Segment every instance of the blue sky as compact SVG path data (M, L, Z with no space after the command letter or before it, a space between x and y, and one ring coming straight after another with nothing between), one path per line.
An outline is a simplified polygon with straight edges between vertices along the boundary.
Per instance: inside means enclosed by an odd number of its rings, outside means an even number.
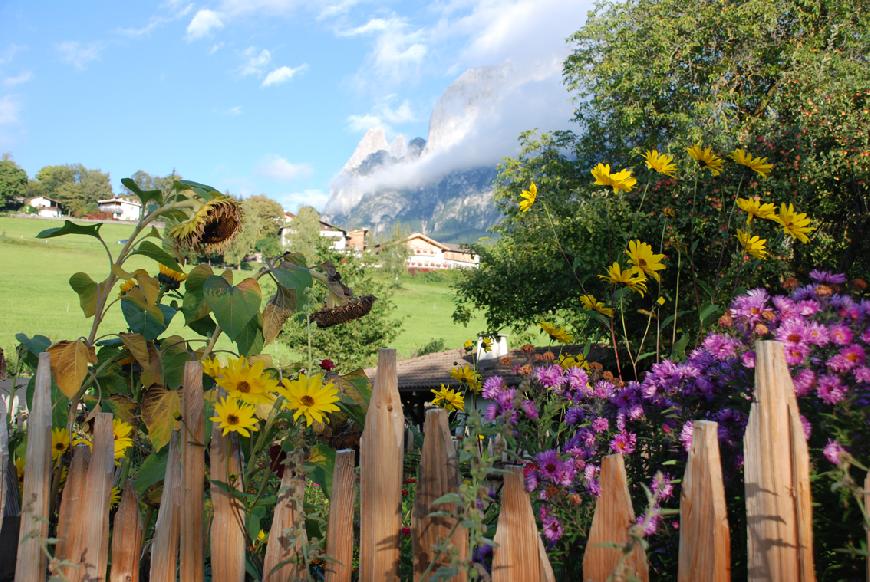
M426 136L431 109L447 86L467 68L512 63L520 76L558 78L558 64L568 51L564 38L583 23L588 0L448 0L431 2L343 0L223 0L196 3L174 0L158 3L103 1L71 2L0 1L0 152L8 152L32 176L45 164L80 163L109 172L117 191L122 178L140 169L161 176L176 168L183 176L243 195L266 193L293 210L300 204L324 205L331 182L367 128L382 125L390 135ZM536 123L535 111L502 111L516 122ZM553 98L563 107L567 97L552 83Z

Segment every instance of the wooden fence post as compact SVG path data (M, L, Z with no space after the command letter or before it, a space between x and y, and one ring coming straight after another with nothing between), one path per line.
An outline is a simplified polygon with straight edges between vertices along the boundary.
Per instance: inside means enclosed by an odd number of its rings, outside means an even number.
M718 442L718 426L716 422L701 420L694 420L692 443L682 484L680 511L680 528L678 582L693 582L701 579L707 582L730 582L730 540Z
M744 440L744 470L748 542L748 577L750 581L771 580L787 580L797 582L815 581L812 547L812 515L809 480L809 462L806 442L801 423L793 385L785 360L782 343L772 341L758 341L756 345L755 400L752 404Z
M635 522L635 516L631 503L623 457L619 453L605 457L601 465L600 482L600 493L598 497L583 559L583 582L605 582L617 568L622 554L622 548L629 539L628 530ZM638 544L625 560L626 574L635 576L644 582L648 582L649 576L647 560L642 548ZM627 575L616 578L616 582L627 579ZM607 547L617 543L620 547Z
M398 579L399 539L401 524L401 491L404 453L403 449L404 419L398 388L396 364L396 353L394 349L380 349L378 359L378 366L372 394L366 415L365 426L360 443L361 508L360 547L360 582L389 582Z
M204 578L204 561L203 508L205 468L205 450L203 404L202 367L199 361L189 361L185 363L184 375L182 444L183 469L182 486L180 561L180 579L186 582L202 582Z
M182 494L181 441L181 431L173 431L170 438L166 469L158 515L155 525L151 551L150 582L176 582L176 568L179 549L181 500Z
M114 438L112 413L97 413L94 418L93 439L93 449L81 493L81 503L72 510L73 523L72 528L77 528L79 532L71 537L74 544L69 549L72 560L78 565L71 569L67 577L70 582L77 582L85 580L105 580L108 562L108 541L111 486L114 469Z
M48 537L49 513L49 492L51 476L51 381L50 358L48 353L44 352L39 355L32 406L28 421L25 471L17 556L15 582L40 582L45 580L47 561L42 549L42 545Z
M304 495L305 479L303 468L302 449L291 451L284 472L269 534L264 561L263 582L294 582L307 579L308 575L303 562L301 548L307 542L305 531L305 518L302 504Z
M114 519L112 539L112 560L110 582L139 582L139 560L144 533L142 520L139 512L138 499L131 481L128 481L123 492L119 506Z
M332 492L330 503L327 539L327 554L333 561L328 561L326 565L326 582L350 582L353 569L352 565L354 536L353 526L355 475L355 453L352 449L337 450L332 483Z
M434 505L434 501L446 494L459 492L459 473L457 456L450 432L447 412L440 408L432 408L425 412L424 438L417 482L413 521L414 577L417 581L425 580L437 571L439 566L449 564L451 557L449 551L438 555L436 546L447 541L452 545L459 559L464 561L467 556L467 539L465 529L459 526L450 534L456 523L455 519L448 517L430 517L430 512L456 511L455 504ZM461 582L466 581L466 574L464 569L450 580ZM423 575L434 561L428 575Z
M245 554L246 540L244 511L241 503L229 493L212 482L210 488L214 514L210 531L211 563L212 579L216 582L245 582ZM210 480L220 481L237 490L242 491L242 476L240 455L237 442L233 435L223 436L220 428L216 422L212 429L210 448Z
M73 549L80 547L81 528L77 513L84 501L84 493L88 467L91 456L91 449L83 444L73 447L73 455L66 482L62 494L56 536L58 540L55 550L55 555L60 561L74 562Z
M521 580L525 582L547 582L550 578L551 569L539 536L529 496L525 489L521 467L516 467L504 475L504 485L501 495L500 510L494 542L492 569L492 582L513 582Z
M0 531L2 531L7 494L7 473L10 467L9 460L10 455L9 450L7 423L6 419L7 415L5 403L2 393L0 393ZM10 403L12 398L10 394Z

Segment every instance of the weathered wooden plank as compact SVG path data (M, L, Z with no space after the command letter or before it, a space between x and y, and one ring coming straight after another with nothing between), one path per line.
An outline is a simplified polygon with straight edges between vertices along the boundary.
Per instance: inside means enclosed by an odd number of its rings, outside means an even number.
M399 537L401 526L401 490L404 453L403 449L404 419L398 388L396 365L396 352L392 349L381 349L379 353L378 366L372 394L366 416L365 426L360 443L360 500L361 507L360 550L360 582L386 582L398 579Z
M7 476L10 466L9 461L10 457L8 436L7 423L7 414L4 396L0 392L0 530L2 530L3 521L6 503L8 485L7 480ZM10 403L12 398L10 395Z
M174 582L176 578L176 572L180 537L182 486L181 447L181 431L174 431L170 438L166 469L160 506L154 530L151 552L150 582Z
M245 582L245 541L244 510L241 503L226 491L212 482L210 488L214 513L210 533L210 548L212 579L216 582ZM232 434L224 436L216 422L212 429L210 448L210 480L224 483L240 491L242 490L242 475L240 454L237 442Z
M714 582L729 582L731 577L730 540L718 442L718 424L710 421L696 420L693 424L692 443L682 484L680 511L680 532L678 582L693 582L699 580Z
M58 560L65 562L78 563L82 557L73 555L81 546L82 525L78 515L79 508L84 504L85 487L89 462L91 457L91 449L87 446L82 444L74 447L72 460L66 482L62 493L56 537L58 541L55 547L55 555ZM60 569L65 576L70 572L67 568Z
M308 576L303 559L301 548L307 542L306 537L303 504L305 477L302 467L301 450L290 452L291 459L285 468L269 534L264 561L263 582L295 582L299 580L306 580Z
M467 556L467 537L464 528L456 527L456 519L441 516L431 517L432 512L455 511L455 505L434 505L434 501L446 494L459 492L459 475L457 455L450 432L447 412L440 408L426 410L424 426L424 438L418 475L414 511L414 521L412 529L414 553L414 580L428 580L442 566L449 564L452 557L448 551L438 554L437 546L448 540L455 549L457 558L464 561ZM465 569L449 580L466 581Z
M180 578L186 582L204 582L204 528L203 519L205 472L205 448L203 406L202 365L197 361L189 361L185 363L184 378L183 401L182 454L183 461L182 474L181 534L180 547Z
M812 520L809 481L809 462L806 442L801 425L794 389L786 363L782 344L774 341L756 342L756 392L744 439L744 459L748 544L748 578L753 581L768 580L788 580L798 582L809 582L815 579L812 549Z
M601 465L600 484L601 492L597 500L583 561L583 582L605 582L617 569L623 549L607 546L614 544L624 546L629 538L629 528L635 523L635 515L631 503L623 457L619 453L605 457ZM649 580L648 564L642 548L638 544L625 559L623 576L614 576L614 582L618 582L632 575L645 582Z
M541 582L556 582L556 579L542 540L539 534L538 539L538 544L540 567L540 576Z
M110 578L110 582L139 582L139 561L143 539L143 524L138 505L138 499L131 481L128 481L123 491L119 506L114 519L112 541L112 560Z
M540 541L529 497L524 487L521 467L516 467L505 475L500 504L500 510L494 542L492 569L492 582L511 582L521 580L529 582L544 582Z
M337 451L333 476L328 525L327 546L326 554L333 560L327 563L326 582L350 582L353 569L352 565L354 540L353 521L355 490L355 453L351 448Z
M44 352L39 355L32 406L28 420L25 471L17 556L15 582L40 582L45 580L47 560L42 548L48 536L49 515L49 493L51 477L51 375L49 354Z

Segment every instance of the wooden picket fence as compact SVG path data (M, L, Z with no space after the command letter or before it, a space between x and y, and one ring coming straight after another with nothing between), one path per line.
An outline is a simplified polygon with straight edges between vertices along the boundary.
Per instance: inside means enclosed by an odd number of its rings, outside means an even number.
M47 546L50 472L50 376L48 354L41 354L29 423L16 582L45 582L51 553L55 570L69 580L138 581L143 540L143 523L135 493L129 484L124 490L110 535L109 500L113 470L112 416L104 412L95 415L93 448L76 447L59 507L56 546ZM808 456L793 389L779 342L758 342L756 372L756 402L752 404L745 441L745 469L749 580L814 581ZM240 582L245 579L245 542L239 504L225 491L210 485L213 515L208 532L203 517L206 476L201 365L190 361L185 368L183 418L186 431L172 435L160 507L150 551L150 581L201 582L204 578L206 542L210 544L211 580ZM384 349L379 354L378 369L361 443L358 480L360 499L358 580L365 582L398 580L404 420L397 384L395 351ZM729 581L731 576L730 545L716 423L697 420L682 487L678 576L680 581ZM415 580L424 580L431 561L445 562L435 547L449 535L460 558L468 555L466 536L434 501L460 487L457 457L444 410L427 410L412 533ZM605 582L618 568L623 574L615 579L649 580L648 562L640 546L624 552L629 526L635 522L622 456L605 457L600 472L600 491L583 561L583 581ZM505 474L493 554L492 579L496 582L547 582L556 581L537 528L520 467ZM303 509L296 505L305 476L285 470L265 554L264 582L307 580L307 572L294 557L305 542ZM343 450L336 456L327 533L328 582L351 581L354 543L354 512L357 477L354 451ZM240 474L241 462L237 449L215 428L211 436L209 479L228 482L228 475ZM5 463L0 463L0 485L4 480ZM7 454L0 438L0 461ZM465 581L462 572L452 580Z

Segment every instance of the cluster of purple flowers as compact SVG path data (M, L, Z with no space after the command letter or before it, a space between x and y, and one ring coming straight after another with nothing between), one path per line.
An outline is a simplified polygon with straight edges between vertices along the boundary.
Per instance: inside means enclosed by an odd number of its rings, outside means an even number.
M553 544L565 534L553 502L599 492L598 471L602 457L615 452L631 455L642 445L678 457L691 446L693 418L717 421L723 456L737 468L742 464L742 441L753 393L756 340L776 339L782 341L803 414L802 421L808 440L815 428L826 440L816 446L831 463L837 464L850 453L839 440L830 439L831 431L843 435L842 426L835 429L826 424L839 410L867 408L870 403L870 372L867 355L870 345L870 301L839 292L844 276L813 270L809 285L795 288L790 294L774 295L761 288L737 297L720 321L720 330L710 334L681 362L666 360L653 365L641 382L623 382L608 375L551 364L536 367L519 387L510 389L501 377L487 378L482 395L488 402L485 419L500 424L514 435L518 447L529 460L524 469L526 487L536 498L545 537ZM673 490L668 479L662 478L652 486L657 504L669 498ZM654 532L659 519L642 516L644 531ZM865 431L870 424L870 414L864 413L864 422L857 430ZM553 423L542 440L541 422ZM851 442L867 440L855 434Z

